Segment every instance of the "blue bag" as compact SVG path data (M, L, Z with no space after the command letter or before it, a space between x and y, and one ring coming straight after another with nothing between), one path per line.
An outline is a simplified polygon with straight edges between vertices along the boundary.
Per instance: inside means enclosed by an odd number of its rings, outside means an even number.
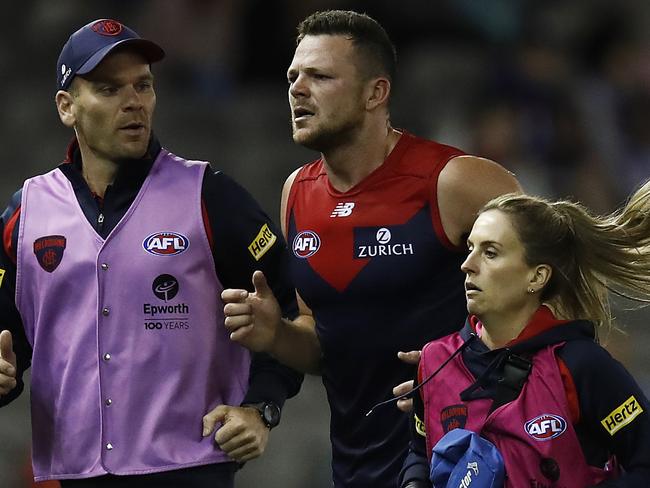
M503 458L495 445L475 433L464 429L457 428L452 430L442 437L432 449L432 458L430 472L430 479L434 488L502 488L505 480L505 468Z

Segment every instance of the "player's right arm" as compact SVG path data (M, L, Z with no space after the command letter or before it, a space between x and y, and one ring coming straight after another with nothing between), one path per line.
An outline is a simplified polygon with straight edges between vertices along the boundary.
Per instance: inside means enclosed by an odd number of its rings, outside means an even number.
M17 234L20 212L20 196L21 192L17 192L12 199L10 205L0 217L0 236L2 240L0 247L0 407L9 403L19 396L24 387L22 376L23 372L30 366L32 350L25 336L22 322L15 303L16 257Z
M228 289L223 291L222 298L225 304L224 310L226 327L231 333L231 339L254 351L265 351L287 366L306 373L320 374L322 353L319 340L315 330L315 322L310 309L296 292L299 310L299 315L293 320L281 317L280 308L262 272L256 271L252 278L255 291L251 293L241 289ZM285 218L289 194L298 169L286 179L282 193L280 218L283 233L286 239L287 232Z

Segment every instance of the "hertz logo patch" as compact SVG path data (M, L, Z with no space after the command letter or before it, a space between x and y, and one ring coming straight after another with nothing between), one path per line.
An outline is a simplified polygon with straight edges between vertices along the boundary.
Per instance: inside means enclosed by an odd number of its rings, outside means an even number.
M277 238L269 228L268 224L264 224L255 238L248 247L250 252L257 262L263 257L263 256L273 245L276 242Z
M600 422L612 436L618 431L630 423L639 415L644 411L634 396L630 396L625 402L615 409L605 418Z
M0 268L0 288L2 285L3 279L5 274L5 270Z
M418 416L414 414L415 426L416 432L420 435L424 437L426 437L426 431L424 421L420 420Z

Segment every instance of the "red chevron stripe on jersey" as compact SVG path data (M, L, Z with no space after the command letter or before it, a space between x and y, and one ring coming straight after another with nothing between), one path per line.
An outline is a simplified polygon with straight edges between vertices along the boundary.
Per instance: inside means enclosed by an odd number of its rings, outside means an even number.
M330 185L321 159L303 167L295 179L289 196L287 217L295 226L295 234L289 236L288 242L297 258L306 259L311 267L328 283L339 292L343 291L371 259L418 254L418 236L403 236L402 240L396 240L395 229L411 220L418 211L427 206L431 209L431 223L440 242L447 247L453 247L444 234L438 211L436 193L438 175L449 159L462 154L459 150L404 133L384 164L348 192L339 192ZM291 227L288 219L286 229Z

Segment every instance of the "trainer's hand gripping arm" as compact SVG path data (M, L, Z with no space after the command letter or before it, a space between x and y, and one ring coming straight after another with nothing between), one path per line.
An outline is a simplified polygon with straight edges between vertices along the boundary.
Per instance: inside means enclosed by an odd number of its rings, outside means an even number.
M222 426L217 429L214 438L221 449L234 460L241 463L260 457L264 453L269 437L269 429L263 422L258 411L249 407L237 407L225 405L219 405L203 417L203 437L210 435L214 430L218 422Z
M399 359L408 364L417 365L420 359L421 351L416 350L407 352L399 351L398 356ZM393 393L394 397L400 397L410 392L414 386L414 380L409 380L398 385L393 388ZM410 398L406 399L401 399L397 401L397 406L402 412L411 413L413 406L413 400Z

